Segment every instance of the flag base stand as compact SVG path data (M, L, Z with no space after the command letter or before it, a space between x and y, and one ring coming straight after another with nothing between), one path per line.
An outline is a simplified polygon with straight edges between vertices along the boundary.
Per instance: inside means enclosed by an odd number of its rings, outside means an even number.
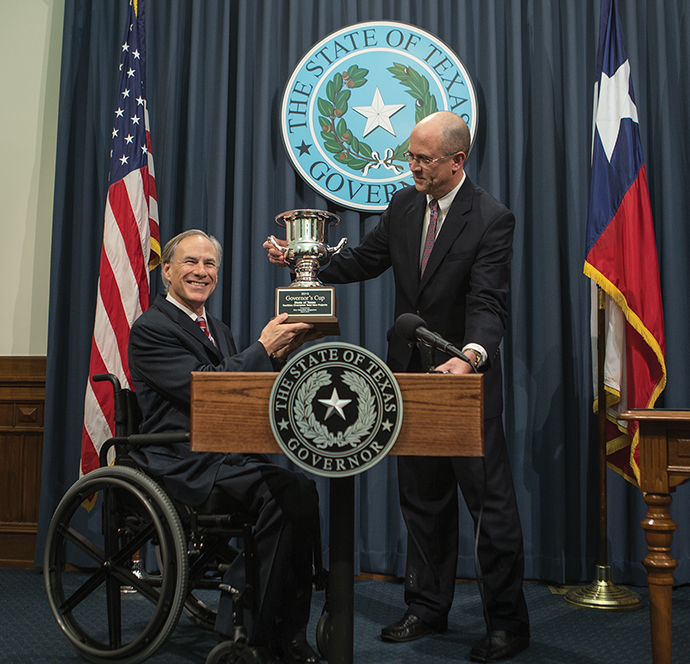
M619 611L632 611L641 609L643 605L641 598L638 594L625 588L614 585L610 578L610 567L606 565L596 565L596 580L584 587L572 588L565 596L565 601L574 606L580 608Z
M607 469L605 387L604 381L605 365L605 293L599 285L597 291L597 325L598 329L597 342L597 395L599 466L599 550L597 560L595 581L584 587L573 588L566 593L565 600L568 604L580 608L617 611L634 611L642 608L642 601L639 595L625 588L619 588L612 583L610 577L610 566L606 564L607 560L607 488L606 475Z

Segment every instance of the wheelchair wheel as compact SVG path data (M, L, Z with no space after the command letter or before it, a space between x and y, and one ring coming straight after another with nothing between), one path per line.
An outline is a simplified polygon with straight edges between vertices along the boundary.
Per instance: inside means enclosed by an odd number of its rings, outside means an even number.
M329 641L330 619L327 603L326 604L318 621L316 631L316 640L318 651L323 659L328 660L329 654Z
M187 542L180 518L170 499L154 480L133 468L113 466L97 469L82 477L68 490L55 511L47 535L44 558L44 577L50 608L62 631L83 658L96 663L137 664L155 652L175 629L187 594ZM152 574L137 575L132 572L133 559L138 552L147 550L150 544L159 549L159 570ZM81 503L98 493L96 509L100 506L101 523L94 527L93 517L87 519ZM77 571L70 567L74 560L87 562ZM138 592L126 594L128 588Z
M207 657L205 664L255 664L256 660L245 638L238 641L225 641L220 643L215 647L211 651Z
M208 605L197 593L190 592L183 606L183 610L186 616L199 626L209 631L214 631L217 614L217 610Z

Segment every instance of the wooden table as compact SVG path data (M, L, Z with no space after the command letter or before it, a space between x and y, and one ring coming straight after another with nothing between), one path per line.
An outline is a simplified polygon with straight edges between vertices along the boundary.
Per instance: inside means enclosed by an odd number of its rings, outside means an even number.
M641 523L648 545L648 555L642 560L646 568L649 593L653 664L671 664L672 642L672 596L673 572L678 563L672 557L670 553L676 524L670 517L671 492L690 479L690 411L680 411L657 409L637 409L623 412L618 419L639 421L640 487L644 493L649 512Z
M416 456L483 456L483 376L442 374L395 374L403 400L403 422L397 440L389 454ZM194 451L283 453L273 435L269 420L269 397L277 374L253 372L193 372L191 394L191 447ZM353 664L354 585L354 476L330 479L329 517L331 526L329 535L330 549L329 572L329 664Z

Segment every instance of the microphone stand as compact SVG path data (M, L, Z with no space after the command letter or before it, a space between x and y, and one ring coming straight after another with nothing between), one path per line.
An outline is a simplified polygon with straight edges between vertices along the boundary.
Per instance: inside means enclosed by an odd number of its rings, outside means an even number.
M573 588L566 593L564 601L579 608L631 611L642 609L642 600L638 594L625 588L615 586L611 580L607 552L607 522L606 437L606 395L604 382L605 360L605 293L598 285L597 290L598 299L597 320L597 372L599 460L599 534L598 563L595 569L597 578L587 586Z
M425 348L426 352L427 368L427 372L431 372L434 368L436 364L435 348L422 342Z

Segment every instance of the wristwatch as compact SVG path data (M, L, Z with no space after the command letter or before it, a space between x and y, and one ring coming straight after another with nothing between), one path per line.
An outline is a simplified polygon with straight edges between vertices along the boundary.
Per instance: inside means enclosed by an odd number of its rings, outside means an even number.
M285 366L287 362L287 359L282 359L277 356L275 352L272 352L269 356L272 362L276 367L281 368Z
M472 366L476 369L477 369L481 361L481 354L471 348L467 350L471 352L472 352L475 358L474 363L473 361Z

